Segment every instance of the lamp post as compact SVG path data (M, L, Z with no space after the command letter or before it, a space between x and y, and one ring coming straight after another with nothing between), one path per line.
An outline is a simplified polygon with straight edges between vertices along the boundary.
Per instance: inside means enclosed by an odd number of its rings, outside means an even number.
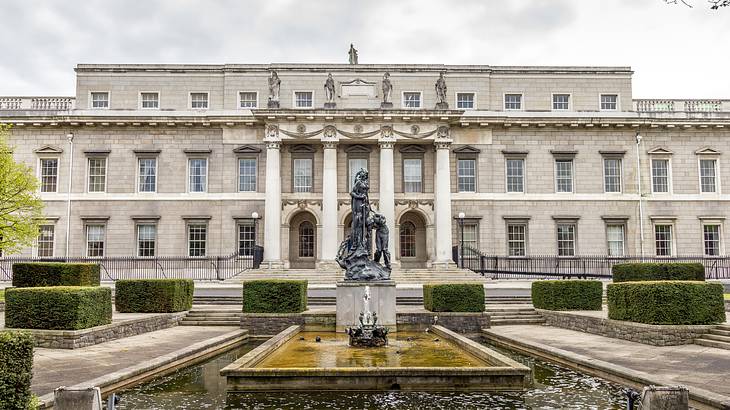
M255 212L252 212L251 216L254 221L254 247L257 243L258 229L258 222L259 216L258 212L254 211Z
M460 263L462 270L464 267L464 220L465 216L464 212L459 212L458 217L460 228L460 257L461 265Z

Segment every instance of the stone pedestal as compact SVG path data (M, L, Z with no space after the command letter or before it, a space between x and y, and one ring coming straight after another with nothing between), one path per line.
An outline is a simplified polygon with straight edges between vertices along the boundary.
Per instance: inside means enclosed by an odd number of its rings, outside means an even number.
M392 109L393 107L393 103L391 102L381 102L381 109Z
M335 109L336 107L336 103L334 102L325 102L324 104L324 108L327 109Z
M359 315L363 308L363 297L366 285L370 287L370 310L377 314L378 324L388 328L390 332L396 332L396 286L395 281L390 280L386 281L339 281L336 285L336 332L344 332L347 327L357 326L359 323Z
M440 102L436 103L435 109L440 110L448 110L449 108L449 106L447 102Z
M280 108L280 106L279 101L271 100L270 99L267 103L267 108L272 109L276 109Z

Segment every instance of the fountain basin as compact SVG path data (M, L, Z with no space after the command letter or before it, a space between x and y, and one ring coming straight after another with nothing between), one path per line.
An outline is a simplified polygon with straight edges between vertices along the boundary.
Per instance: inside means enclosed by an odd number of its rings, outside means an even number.
M320 390L370 391L392 390L443 391L496 391L521 390L531 385L529 368L482 345L440 326L432 326L429 332L399 332L391 337L389 346L374 348L349 348L347 335L333 332L303 332L301 326L291 326L220 371L227 378L227 391L297 391ZM320 336L321 342L315 342L315 336Z

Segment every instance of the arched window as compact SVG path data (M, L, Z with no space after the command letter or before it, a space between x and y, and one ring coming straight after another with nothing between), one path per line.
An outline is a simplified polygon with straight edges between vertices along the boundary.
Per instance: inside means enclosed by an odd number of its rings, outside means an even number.
M298 239L299 237L299 247L298 251L299 257L314 257L315 236L314 232L314 228L311 222L307 221L303 221L299 226Z
M400 243L400 257L416 257L416 230L415 226L412 222L408 221L401 224L400 229L399 241Z

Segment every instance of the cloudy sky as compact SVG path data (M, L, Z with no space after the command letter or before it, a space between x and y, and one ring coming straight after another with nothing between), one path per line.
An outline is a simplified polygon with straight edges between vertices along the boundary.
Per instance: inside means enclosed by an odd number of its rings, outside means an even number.
M346 62L349 42L355 43L362 63L422 63L520 65L630 65L634 70L634 96L638 98L730 98L730 51L730 10L711 11L704 0L686 0L695 6L667 5L661 0L461 0L457 1L403 0L267 0L263 1L205 0L86 0L80 1L0 0L0 17L3 28L0 37L0 95L72 95L74 91L74 66L78 63L203 63Z

